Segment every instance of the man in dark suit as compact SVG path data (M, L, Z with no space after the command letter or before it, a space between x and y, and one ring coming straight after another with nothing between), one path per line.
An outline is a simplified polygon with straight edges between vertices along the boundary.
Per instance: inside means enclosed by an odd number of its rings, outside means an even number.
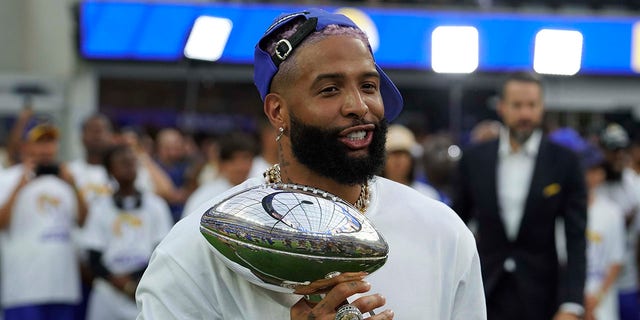
M516 73L509 76L503 85L498 110L504 125L498 139L482 143L465 150L459 164L454 202L454 208L465 221L474 220L477 225L476 237L480 256L487 303L488 319L512 319L543 320L578 319L584 311L582 306L585 275L586 190L578 159L573 152L547 140L540 129L544 112L542 83L536 75L527 73ZM567 253L566 269L561 272L556 252L555 227L557 218L564 219Z

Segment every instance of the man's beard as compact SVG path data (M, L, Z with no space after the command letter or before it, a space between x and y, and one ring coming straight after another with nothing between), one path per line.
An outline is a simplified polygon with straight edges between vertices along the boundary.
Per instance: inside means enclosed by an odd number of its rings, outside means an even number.
M509 133L511 138L518 142L519 145L523 145L530 138L534 131L535 130L518 130L512 127L509 128Z
M368 156L352 157L348 156L349 148L339 141L339 133L346 128L340 128L326 129L305 124L290 113L291 124L290 136L293 154L300 163L319 174L343 184L353 185L365 183L384 168L386 135L388 124L386 119L382 119L375 127L370 145L368 147ZM353 125L366 124L362 120Z
M622 179L622 171L618 170L609 162L605 162L603 165L606 174L604 179L608 182L620 182Z

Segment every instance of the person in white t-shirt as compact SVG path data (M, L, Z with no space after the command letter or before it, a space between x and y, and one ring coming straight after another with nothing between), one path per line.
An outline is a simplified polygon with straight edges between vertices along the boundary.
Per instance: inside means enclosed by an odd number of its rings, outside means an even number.
M111 186L109 182L108 176L102 164L102 158L104 153L114 142L113 130L109 119L105 116L101 114L96 114L87 118L82 125L82 141L85 151L84 157L75 160L69 163L69 167L79 188L88 204L90 204L97 198L102 196L111 194Z
M600 144L603 150L605 157L604 167L606 172L606 180L597 189L598 194L609 199L621 208L624 215L626 227L625 231L626 237L625 262L617 282L620 314L621 320L636 320L640 315L640 293L637 262L638 238L638 224L640 220L638 216L640 209L640 200L638 196L636 186L624 174L627 163L627 150L629 146L629 136L622 126L612 123L607 126L600 136Z
M119 186L112 196L103 197L95 201L91 207L89 218L83 232L82 242L84 247L89 253L90 265L95 275L94 286L89 299L87 315L87 320L127 320L135 318L137 310L133 297L138 281L145 269L154 248L168 232L173 223L168 205L162 198L150 192L140 192L135 187L137 169L135 153L128 146L115 146L104 155L104 166Z
M584 301L585 309L584 320L615 320L619 319L618 297L616 284L625 260L625 227L623 210L607 197L598 192L599 188L606 180L605 159L603 153L594 145L587 142L574 130L570 128L562 128L554 131L550 134L550 139L569 148L579 155L581 165L585 171L585 179L588 195L587 226L586 230L587 242L587 274L585 284L585 296Z
M44 120L33 119L27 126L23 136L22 155L22 163L8 168L0 177L0 208L1 250L2 254L0 275L2 279L0 293L5 320L22 319L38 320L53 319L74 319L75 305L80 301L80 280L77 260L71 238L72 227L76 224L82 225L86 216L86 205L67 167L56 163L59 132L55 126Z
M114 144L114 135L112 126L110 121L105 115L99 114L93 114L83 121L81 129L82 134L81 137L85 153L83 157L77 159L69 163L69 168L85 200L89 206L98 198L111 195L112 191L112 185L107 173L102 163L102 159L105 151ZM75 229L72 235L77 247L82 281L82 301L78 308L77 317L81 319L86 318L86 311L89 294L92 286L93 276L88 265L87 256L85 252L80 249L79 236L81 230Z
M402 97L393 83L375 63L365 34L346 16L317 9L308 10L278 17L257 46L254 63L255 81L262 98L265 113L277 132L279 163L266 171L265 179L254 178L208 201L178 223L156 249L136 293L140 319L337 319L338 310L365 313L376 310L371 320L392 319L396 314L399 319L487 319L478 254L472 234L452 210L406 186L375 175L384 164L387 121L393 120L402 110ZM199 232L201 212L237 191L266 182L272 183L295 183L327 191L352 204L372 221L389 245L388 260L382 268L368 276L363 272L346 272L322 281L328 290L320 302L312 302L286 288L272 290L240 272L233 272ZM348 298L349 306L340 305Z
M208 200L226 191L232 187L241 183L249 177L249 173L252 169L256 146L252 137L246 134L238 132L222 136L218 143L219 153L219 158L218 163L219 173L215 179L197 188L190 196L185 205L182 218L189 214L193 213L195 209Z
M596 189L605 181L605 172L602 166L604 158L599 150L594 146L587 146L586 150L581 152L581 158L586 170L585 180L588 188L587 247L587 277L585 285L585 320L619 320L618 301L616 282L624 263L625 245L625 228L623 211L617 205L606 197L597 194Z

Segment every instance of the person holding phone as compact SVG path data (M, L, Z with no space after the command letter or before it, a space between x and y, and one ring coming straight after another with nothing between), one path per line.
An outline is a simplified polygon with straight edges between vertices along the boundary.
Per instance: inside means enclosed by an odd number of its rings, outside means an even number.
M80 280L77 260L73 243L70 238L73 224L83 225L87 210L84 200L76 187L71 174L65 165L56 163L58 148L59 130L51 123L45 120L31 119L26 125L22 135L21 157L22 163L13 166L4 171L0 177L0 249L3 255L0 265L0 276L1 300L5 320L20 319L74 319L74 308L80 299Z

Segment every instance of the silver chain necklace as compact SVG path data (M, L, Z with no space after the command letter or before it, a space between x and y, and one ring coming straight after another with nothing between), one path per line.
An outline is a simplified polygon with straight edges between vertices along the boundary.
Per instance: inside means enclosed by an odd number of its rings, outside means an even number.
M354 205L361 213L365 213L368 206L370 202L370 192L369 188L368 183L362 183L359 196ZM275 164L265 171L263 174L267 183L282 183L280 172L280 168L279 164Z

